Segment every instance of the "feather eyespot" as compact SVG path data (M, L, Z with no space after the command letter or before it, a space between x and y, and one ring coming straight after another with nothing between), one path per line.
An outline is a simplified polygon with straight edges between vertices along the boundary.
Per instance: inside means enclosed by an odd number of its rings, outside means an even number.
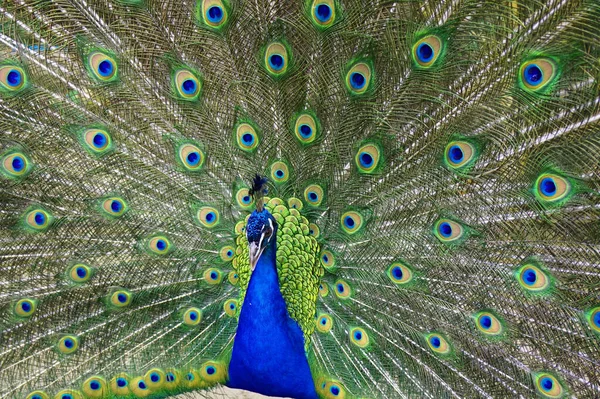
M413 273L411 269L407 266L399 262L395 262L387 269L387 274L391 281L396 284L401 285L409 283L413 278Z
M252 123L246 122L242 122L237 124L234 130L235 134L236 142L239 148L244 151L249 153L254 152L257 148L259 144L260 140L259 136L257 132L257 128Z
M322 250L322 251L320 255L320 260L321 264L325 269L329 271L333 271L335 269L336 263L334 254L331 251L327 250Z
M316 224L312 223L310 223L309 226L309 234L315 238L315 239L319 237L320 235L320 229Z
M200 95L202 88L202 81L198 76L188 69L178 69L173 74L173 79L174 93L179 99L187 101L197 101Z
M483 333L490 336L497 336L502 334L504 329L502 324L500 320L493 314L490 312L484 311L478 313L474 315L475 322L478 330Z
M358 150L355 157L355 162L359 173L372 174L379 170L379 168L381 161L381 151L379 146L373 143L368 143L361 146Z
M320 185L316 184L311 184L305 188L304 193L304 198L308 205L317 207L321 205L321 204L324 199L324 190Z
M546 90L557 77L557 66L553 60L545 58L540 58L524 62L520 68L520 81L524 89L531 92L542 92Z
M342 230L347 234L352 235L356 233L363 227L364 221L363 216L359 213L355 211L349 211L342 214L340 221Z
M86 397L91 398L101 398L105 396L108 392L108 386L106 381L103 377L97 376L93 376L86 379L82 385L82 391Z
M281 42L275 42L268 45L265 51L264 63L268 73L275 78L285 75L288 69L290 61L290 50L287 45Z
M26 399L50 399L49 395L44 391L38 390L36 390L27 395Z
M200 377L206 382L210 384L214 384L222 382L226 379L226 371L224 365L220 363L213 361L207 361L199 369L200 373Z
M219 269L215 268L208 268L208 269L204 271L203 275L204 281L210 285L216 285L221 283L222 279L222 273Z
M315 115L311 112L305 112L297 115L294 125L294 134L301 144L308 144L313 143L316 139L319 133L320 127L318 120Z
M327 333L332 329L333 325L333 321L330 315L326 314L322 314L317 318L316 327L317 331L321 333Z
M443 50L442 40L437 36L433 35L429 35L417 41L412 47L413 58L417 66L423 68L428 68L434 65L441 55Z
M234 285L234 286L238 284L239 279L239 275L235 271L231 271L228 275L228 280L230 283L230 284Z
M526 290L533 293L543 293L547 291L551 288L552 281L549 276L539 267L531 263L527 263L516 270L516 276L521 286Z
M60 338L57 343L57 347L58 351L64 354L69 354L73 353L78 349L79 345L79 338L74 335L65 335Z
M446 243L450 243L458 240L463 237L464 233L463 227L458 223L452 220L448 219L440 219L435 223L434 228L434 234L441 242Z
M92 272L92 268L84 264L80 263L74 265L70 268L68 273L69 277L73 282L78 283L83 283L87 281L91 278Z
M26 213L24 221L25 221L25 226L31 231L38 232L42 232L47 230L50 226L53 220L53 216L48 212L41 208L35 208L35 207Z
M474 163L477 153L476 147L472 144L466 141L452 141L445 147L445 163L447 167L453 170L463 170Z
M198 325L201 321L202 317L202 311L199 309L195 307L191 307L186 310L185 311L183 315L183 323L188 326L194 326Z
M82 139L84 146L88 152L92 154L97 156L101 156L109 152L113 148L113 144L112 139L110 135L106 130L95 128L90 128L84 130L82 134Z
M311 19L314 25L318 28L322 30L326 29L334 24L336 19L336 11L335 4L334 0L313 0L310 9L310 13Z
M109 298L111 305L116 308L123 308L129 306L132 300L132 296L130 292L123 289L112 292Z
M200 170L203 166L205 162L205 154L195 145L188 143L186 143L179 146L177 153L179 163L188 171L192 172Z
M289 177L289 170L288 165L284 162L279 161L272 164L271 169L271 177L274 182L279 184L288 181Z
M237 191L235 198L236 198L237 205L241 208L245 210L252 208L254 204L254 197L250 194L250 190L247 188L242 188Z
M436 353L444 355L450 353L450 347L447 341L440 335L436 333L432 333L427 335L426 336L427 342L430 349Z
M126 373L120 373L112 378L110 381L110 388L112 393L116 395L123 396L130 394L129 386L129 382L130 378Z
M31 163L28 157L24 153L19 151L13 150L6 153L2 155L0 163L2 167L0 171L5 177L13 179L19 179L25 177L31 170Z
M355 345L361 348L365 348L370 345L369 344L370 340L369 341L369 336L365 330L359 327L355 327L351 329L350 329L349 333L350 341Z
M372 66L367 62L357 62L348 69L345 80L347 89L351 95L360 95L364 94L371 88L372 84Z
M132 393L137 397L142 398L148 396L153 392L149 388L144 377L139 376L134 378L130 382L130 388Z
M335 293L338 298L342 299L346 299L350 298L351 294L351 289L349 285L344 281L340 279L335 282Z
M595 307L590 310L586 315L587 321L592 330L597 333L600 333L600 307Z
M564 389L561 384L556 377L548 373L543 372L535 374L535 381L536 387L541 394L545 397L550 398L559 398L563 397L564 393Z
M542 173L536 180L534 190L536 198L543 204L551 206L559 206L568 200L572 194L572 186L568 179L553 173Z
M83 397L82 393L78 390L68 389L63 389L65 390L58 391L58 392L54 397L54 399L82 399Z
M226 301L225 302L223 306L224 311L227 315L231 317L235 317L237 315L238 305L238 301L234 299L230 299Z
M220 220L220 215L217 209L213 207L207 206L203 206L198 209L196 216L201 225L207 228L211 228L215 227L219 224Z
M14 313L18 316L24 318L29 317L33 315L37 307L37 301L33 299L24 298L17 301L14 306Z
M99 51L95 51L88 55L88 65L91 76L95 79L100 82L109 82L117 80L118 67L114 59L110 56L104 53Z
M302 201L297 198L292 197L288 199L288 206L290 210L293 209L300 211L302 210L304 205L303 205Z
M225 246L220 249L219 254L220 257L222 261L227 262L231 261L235 255L235 251L234 247L230 246Z
M27 83L27 76L22 68L14 65L5 65L0 67L0 88L6 91L12 92L16 92L23 89Z
M202 12L201 21L208 27L215 30L219 30L223 28L226 24L228 20L228 8L224 2L220 0L202 0L201 7L201 14Z
M150 254L161 255L166 255L172 251L173 247L170 241L166 236L162 235L151 236L148 240L147 238L146 248Z
M103 200L101 204L101 209L105 215L111 218L117 218L121 216L127 212L128 208L125 200L119 197L110 197Z
M327 296L329 292L329 288L327 284L323 281L321 281L319 285L319 294L321 297L325 297Z
M144 379L149 389L154 390L161 388L166 381L166 376L164 370L157 368L153 368L146 372Z

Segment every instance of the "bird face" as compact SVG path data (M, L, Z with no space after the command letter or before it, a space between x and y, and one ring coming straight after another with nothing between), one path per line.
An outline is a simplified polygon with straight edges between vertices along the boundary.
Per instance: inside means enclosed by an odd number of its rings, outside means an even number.
M276 236L277 223L271 214L265 209L261 211L254 211L248 220L246 230L249 247L250 266L253 271L264 250L276 241L272 239Z

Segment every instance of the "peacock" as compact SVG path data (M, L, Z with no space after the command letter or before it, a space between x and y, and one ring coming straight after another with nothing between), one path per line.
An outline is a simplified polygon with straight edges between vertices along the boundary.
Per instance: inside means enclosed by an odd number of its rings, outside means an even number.
M193 393L210 397L222 386L274 396L304 399L413 398L599 398L600 390L600 2L592 0L2 0L0 12L0 398L65 399L162 398Z

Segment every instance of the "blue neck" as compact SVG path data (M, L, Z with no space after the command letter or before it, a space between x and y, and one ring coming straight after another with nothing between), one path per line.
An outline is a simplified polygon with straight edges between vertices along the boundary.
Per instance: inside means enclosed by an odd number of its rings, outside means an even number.
M280 291L276 266L276 250L274 242L261 256L251 277L240 315L229 368L229 387L248 390L270 396L292 397L302 399L318 399L304 349L304 337L299 325L288 314L285 302Z

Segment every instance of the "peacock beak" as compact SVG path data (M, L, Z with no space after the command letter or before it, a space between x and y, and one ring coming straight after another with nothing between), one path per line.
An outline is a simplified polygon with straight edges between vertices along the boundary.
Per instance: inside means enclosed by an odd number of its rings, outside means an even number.
M254 242L249 242L249 257L251 272L255 269L256 265L266 246L264 243L266 243L265 238L265 233L263 232L258 243Z

